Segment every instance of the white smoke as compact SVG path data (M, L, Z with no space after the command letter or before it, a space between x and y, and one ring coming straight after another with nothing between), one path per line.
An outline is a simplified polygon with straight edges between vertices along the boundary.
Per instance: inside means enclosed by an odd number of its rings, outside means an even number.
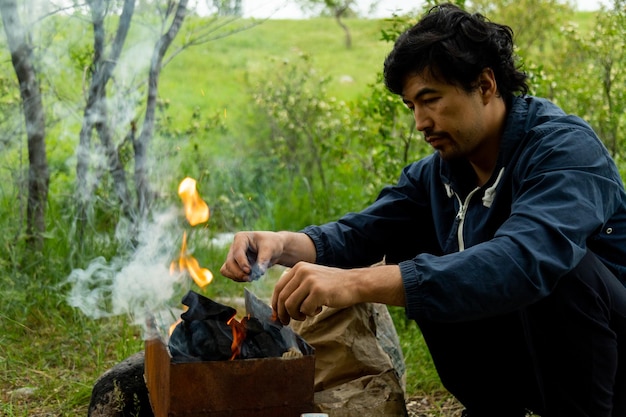
M64 283L71 285L67 298L68 304L79 309L86 315L94 319L122 315L128 315L136 325L142 326L145 332L153 332L153 326L160 330L165 329L176 320L180 311L174 307L181 303L173 298L184 285L189 285L189 279L179 274L170 274L169 265L180 249L180 232L179 211L173 210L156 217L154 221L142 228L136 237L136 249L129 258L117 257L108 261L103 257L96 258L84 269L74 269Z

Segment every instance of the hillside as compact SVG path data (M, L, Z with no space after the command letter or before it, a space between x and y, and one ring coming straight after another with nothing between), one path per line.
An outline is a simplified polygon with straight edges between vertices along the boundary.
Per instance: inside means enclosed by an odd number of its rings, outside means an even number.
M189 49L174 59L163 71L160 90L162 99L169 99L173 115L184 116L196 106L209 113L216 111L236 112L240 106L245 106L249 96L249 87L256 84L267 75L281 70L281 62L297 59L302 53L309 57L312 66L332 78L328 89L337 97L343 99L353 98L365 90L368 84L375 82L377 73L381 71L384 58L392 46L381 40L381 29L389 25L385 20L347 20L352 36L352 49L346 49L343 31L333 19L313 19L309 20L268 20L252 28L200 46Z

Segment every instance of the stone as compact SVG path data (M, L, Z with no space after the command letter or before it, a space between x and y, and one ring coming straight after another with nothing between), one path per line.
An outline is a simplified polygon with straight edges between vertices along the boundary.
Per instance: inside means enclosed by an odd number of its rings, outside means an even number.
M88 417L154 417L150 404L148 392L144 378L144 352L142 351L127 358L107 371L98 378L94 385L88 411Z

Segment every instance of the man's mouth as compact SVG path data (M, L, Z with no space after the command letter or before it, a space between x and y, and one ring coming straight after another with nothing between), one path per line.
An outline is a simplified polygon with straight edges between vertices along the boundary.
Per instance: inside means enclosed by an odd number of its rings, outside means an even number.
M441 135L430 135L425 137L426 142L430 144L433 148L436 148L442 144L446 139L446 137Z

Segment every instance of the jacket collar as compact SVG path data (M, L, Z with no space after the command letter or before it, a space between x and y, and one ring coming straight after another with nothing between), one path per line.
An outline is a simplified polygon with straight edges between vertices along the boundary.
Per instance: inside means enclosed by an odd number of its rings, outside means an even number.
M517 150L527 128L526 121L529 109L529 102L532 98L528 96L514 96L507 107L509 109L506 120L497 160L492 176L483 187L485 191L483 198L483 204L488 208L495 197L495 191L504 173L507 164ZM447 195L451 197L456 193L463 198L476 187L475 173L468 161L464 159L448 162L441 159L438 154L434 156L439 160L441 180L446 188Z

